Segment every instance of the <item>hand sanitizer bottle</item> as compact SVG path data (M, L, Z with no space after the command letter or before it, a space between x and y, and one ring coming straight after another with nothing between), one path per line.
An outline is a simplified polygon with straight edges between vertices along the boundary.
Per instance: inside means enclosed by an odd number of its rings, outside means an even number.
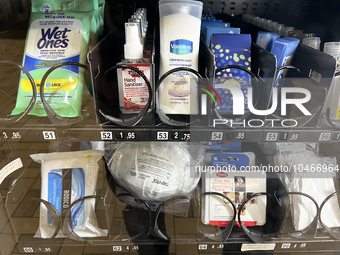
M141 111L145 106L149 99L149 93L148 88L143 78L138 74L130 69L125 68L121 69L117 69L118 84L119 92L119 103L121 112L126 114L137 113ZM151 71L150 64L143 60L143 45L141 44L140 29L140 24L131 22L132 23L125 23L125 30L126 42L124 46L124 59L120 62L116 64L118 65L125 64L136 68L139 70L150 80L151 75Z

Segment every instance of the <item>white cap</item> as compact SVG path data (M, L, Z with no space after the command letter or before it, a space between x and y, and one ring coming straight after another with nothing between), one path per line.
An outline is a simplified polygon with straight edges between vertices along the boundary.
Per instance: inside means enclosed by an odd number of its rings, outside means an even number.
M125 23L125 30L126 42L124 46L124 58L127 59L142 59L143 57L143 47L141 43L140 28L140 27L139 23L134 23L130 22L132 23Z
M134 19L139 20L139 21L141 28L141 37L144 38L146 37L146 32L145 25L144 25L142 17L138 15L132 15L131 18Z
M145 17L139 13L134 15L135 18L139 18L141 21L143 32L145 32Z

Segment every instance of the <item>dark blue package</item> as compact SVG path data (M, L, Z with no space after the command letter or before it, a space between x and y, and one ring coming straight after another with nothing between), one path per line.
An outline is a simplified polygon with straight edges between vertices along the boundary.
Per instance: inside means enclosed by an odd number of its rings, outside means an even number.
M240 34L240 28L221 27L210 26L206 26L203 33L203 40L209 47L211 43L211 38L213 34Z
M213 34L211 40L211 49L215 56L215 65L217 69L229 65L237 65L245 68L251 71L251 36L248 34ZM216 109L223 113L224 110L227 114L233 110L233 96L229 90L227 89L225 85L234 85L240 88L244 95L244 109L248 111L248 90L251 86L251 77L249 74L242 70L234 68L230 68L215 74L214 86L221 99L222 104L217 100Z
M223 20L216 20L214 21L202 21L201 24L201 35L202 35L204 30L206 26L219 27L230 27L230 23L225 23L221 21Z

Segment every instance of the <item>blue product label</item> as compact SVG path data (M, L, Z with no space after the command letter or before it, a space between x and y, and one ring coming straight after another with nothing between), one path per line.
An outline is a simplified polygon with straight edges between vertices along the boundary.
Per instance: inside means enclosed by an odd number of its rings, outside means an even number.
M213 154L211 161L211 165L214 166L221 166L219 167L228 166L235 167L236 169L240 169L241 167L245 167L250 165L250 161L249 157L245 154L223 153Z
M50 15L46 15L44 19L37 19L32 22L30 27L25 56L24 67L30 72L40 69L47 69L55 65L66 62L75 62L79 63L80 51L81 53L82 29L83 26L81 21L76 19L60 18L61 19L47 18ZM76 75L78 74L78 66L64 66L63 69L69 70ZM36 79L42 78L43 74L39 74L37 78L34 76L36 83L40 84ZM59 13L61 17L65 17L65 13Z
M66 169L54 169L49 172L48 177L48 200L56 209L59 213L62 219L64 219L72 203L80 198L85 196L85 171L81 168L70 168ZM73 229L77 226L83 225L85 220L85 210L84 201L80 201L71 208L72 228ZM48 224L53 224L50 217L48 214Z
M207 142L206 145L208 146L207 151L238 151L236 152L241 151L241 143L239 142Z
M174 40L170 42L170 52L175 54L182 55L189 54L193 52L193 42L185 39L177 39L179 40Z
M75 62L79 63L79 53L74 56L56 61L50 61L42 60L39 58L34 57L29 55L30 54L26 54L24 65L24 66L28 72L30 72L38 69L49 68L54 66L55 65L67 62ZM69 65L71 66L64 66L63 69L69 70L75 74L76 76L78 73L78 66L73 66Z

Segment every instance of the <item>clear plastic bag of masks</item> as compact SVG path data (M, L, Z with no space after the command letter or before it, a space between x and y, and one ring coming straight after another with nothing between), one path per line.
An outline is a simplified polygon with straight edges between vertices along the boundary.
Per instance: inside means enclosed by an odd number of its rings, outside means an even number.
M202 165L205 151L205 146L195 143L154 142L146 142L134 143L127 142L123 143L105 143L104 154L107 166L110 172L120 186L128 191L133 195L141 199L152 201L163 201L172 197L181 196L189 196L199 182L201 175L200 171L195 171L196 167Z
M307 228L319 214L318 210L323 202L328 196L336 191L335 182L337 163L335 157L308 157L309 152L306 156L298 155L282 160L282 164L286 166L290 169L289 172L283 173L284 179L284 183L288 191L297 194L304 194L302 195L298 195L290 196L292 222L295 229L295 231L301 231ZM324 205L323 212L327 211L327 216L323 215L322 219L325 225L331 227L340 227L340 212L338 199L335 197ZM322 227L319 221L316 226L318 230ZM314 205L317 204L318 208Z
M316 154L318 154L319 150L319 144L317 143L297 143L291 142L287 143L283 142L262 142L264 143L259 143L259 145L262 151L265 155L274 155L278 156L278 154L277 154L282 146L289 146L285 148L290 148L292 147L299 148L295 145L298 144L303 144L301 145L305 147L305 150L308 150L313 152Z
M274 156L274 163L277 167L285 163L285 160L292 159L300 159L301 157L308 158L314 157L317 155L318 151L318 144L316 143L276 143L272 144L270 143L266 143L263 147L265 151L265 153L270 151L276 151L275 155Z

